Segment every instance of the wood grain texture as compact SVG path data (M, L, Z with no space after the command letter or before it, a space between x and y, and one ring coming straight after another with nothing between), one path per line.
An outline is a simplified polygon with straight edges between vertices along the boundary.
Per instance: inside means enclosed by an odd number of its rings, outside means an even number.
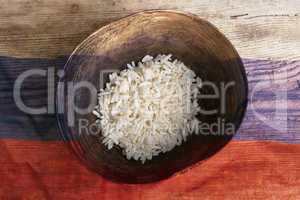
M44 0L24 1L16 0L10 1L2 0L0 10L0 55L37 58L42 57L53 57L70 54L77 44L90 34L105 24L138 11L149 9L173 9L191 12L211 22L215 25L230 39L237 49L242 57L249 58L254 58L299 59L300 45L300 2L293 0L278 1L268 0L264 1L260 0L248 1L239 0L211 1L185 0L187 1L155 0L134 0L129 3L124 0L104 0L100 1L82 0L77 1L73 0L68 1L52 0L48 1Z
M0 188L0 198L5 200L18 199L55 199L59 200L64 199L72 200L79 199L91 200L96 199L106 200L125 199L132 200L139 199L160 200L202 199L227 200L254 199L258 200L273 199L289 199L294 200L300 198L299 186L300 182L300 145L294 145L271 142L231 142L224 149L208 160L195 166L191 170L183 172L163 181L151 184L135 185L118 184L110 182L93 173L80 164L77 159L66 147L62 142L47 142L12 140L1 140L0 145L0 179L3 184Z
M273 91L281 86L288 89L288 131L277 130L267 125L260 120L250 107L239 133L235 138L239 140L276 140L291 143L300 143L300 112L299 108L300 88L299 76L300 44L300 2L296 0L261 0L245 1L241 0L207 1L189 0L183 1L175 0L130 0L102 0L97 2L89 0L67 1L47 0L0 0L0 123L0 177L2 185L0 187L0 199L19 199L23 197L29 199L91 199L114 199L118 198L129 199L252 199L300 199L299 188L299 157L299 144L283 144L270 142L238 141L232 142L219 153L203 165L197 166L191 171L157 184L132 186L115 184L104 180L84 168L67 150L61 142L50 142L28 141L33 139L42 140L59 139L53 116L28 116L18 110L12 99L12 90L13 82L17 75L28 69L36 68L45 69L51 66L62 67L67 57L83 39L105 24L135 12L147 9L175 9L194 13L216 25L230 40L243 58L250 83L250 91L258 83L264 83L264 87L254 95L253 103L260 113L266 116L269 122L278 122L287 118L283 109L276 121L274 116L275 100ZM43 78L37 77L33 80L29 80L23 94L28 104L38 106L45 105L47 97L45 91L46 85ZM280 82L283 69L287 69L288 82ZM7 140L3 138L14 138L19 140ZM23 137L26 141L20 141Z
M252 139L256 140L260 139L265 140L278 140L291 143L300 143L300 111L299 107L300 93L300 61L295 61L253 60L245 59L243 60L247 73L249 88L249 102L246 115L238 134L236 135L235 139Z

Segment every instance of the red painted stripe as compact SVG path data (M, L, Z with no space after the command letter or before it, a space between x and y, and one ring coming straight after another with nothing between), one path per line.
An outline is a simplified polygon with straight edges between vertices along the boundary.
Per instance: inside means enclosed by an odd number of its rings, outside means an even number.
M232 141L218 153L203 163L161 182L143 185L126 185L113 183L104 179L83 167L61 141L48 142L19 140L0 140L0 199L40 199L69 199L99 199L103 200L128 199L223 199L300 199L300 144L287 144L274 142Z

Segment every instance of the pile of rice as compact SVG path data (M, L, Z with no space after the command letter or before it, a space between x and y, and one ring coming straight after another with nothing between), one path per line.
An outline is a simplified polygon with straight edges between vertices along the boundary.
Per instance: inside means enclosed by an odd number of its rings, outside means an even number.
M197 99L201 85L201 79L195 75L195 73L178 60L171 61L171 55L158 55L155 59L151 56L147 55L136 66L134 62L127 65L128 69L123 70L119 73L112 73L109 77L110 81L106 84L106 88L100 90L98 98L98 104L93 112L98 118L97 122L102 131L102 142L110 149L115 145L119 145L123 150L123 154L129 159L140 160L143 164L147 159L151 160L153 156L172 150L176 145L180 145L186 140L188 135L193 133L197 133L199 122L195 116L200 110Z

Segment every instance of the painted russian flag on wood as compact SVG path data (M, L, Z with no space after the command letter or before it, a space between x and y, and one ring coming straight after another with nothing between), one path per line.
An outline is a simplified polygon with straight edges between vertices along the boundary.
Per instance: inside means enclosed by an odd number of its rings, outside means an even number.
M65 58L53 60L37 59L21 59L1 57L0 65L20 70L18 71L6 70L2 68L2 78L7 83L0 86L3 96L0 108L5 117L0 118L0 163L0 179L3 184L0 188L0 199L18 199L24 197L31 199L159 199L230 199L234 198L245 199L255 196L256 199L264 199L272 197L279 199L294 199L300 196L299 186L300 182L300 123L299 118L300 112L298 108L300 88L297 76L300 66L300 61L279 61L243 59L249 80L249 87L251 95L247 113L238 133L230 143L214 156L190 169L165 180L151 184L137 185L130 185L113 183L86 169L69 150L59 136L54 116L32 116L26 115L19 111L13 103L11 91L11 84L17 75L29 67L47 68L50 63L59 66L63 65ZM25 98L31 100L25 103L38 106L46 103L46 80L36 79L26 83L23 89ZM273 88L278 80L278 87L287 90L287 108L275 110L278 88ZM279 81L284 72L288 78L286 82ZM263 85L257 91L253 92L258 84ZM281 131L282 123L285 123L286 129Z
M170 199L178 200L183 199L259 199L288 199L295 200L300 199L300 44L299 36L300 18L300 1L244 1L240 0L224 1L201 1L197 0L181 1L156 1L152 0L128 1L91 1L87 0L75 1L15 1L1 1L0 12L0 180L0 200L27 199L69 199L99 199L104 200L127 199L147 199L151 200ZM234 139L219 152L204 162L187 171L160 182L142 185L126 185L113 183L86 169L69 150L61 140L57 129L54 115L26 115L16 107L12 93L16 77L28 69L44 69L55 66L61 69L68 58L49 59L70 54L77 44L98 28L109 22L137 11L156 8L173 9L189 11L211 22L225 34L237 49L243 59L249 82L249 106L243 123ZM22 94L26 104L37 107L47 105L47 84L45 78L37 76L25 82ZM278 96L287 99L287 104L276 100Z

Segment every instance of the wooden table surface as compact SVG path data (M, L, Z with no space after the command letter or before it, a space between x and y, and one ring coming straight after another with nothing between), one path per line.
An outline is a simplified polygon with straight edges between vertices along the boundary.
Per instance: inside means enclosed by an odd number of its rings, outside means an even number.
M116 199L288 199L295 200L300 199L300 0L255 0L251 1L233 0L187 0L183 1L175 0L104 0L100 1L82 0L70 0L66 1L56 0L0 0L0 164L0 199ZM102 178L82 166L60 139L54 115L28 115L18 109L13 98L14 80L22 73L30 69L46 69L50 67L62 68L68 56L81 41L103 25L130 14L147 9L172 9L191 12L212 23L229 38L243 59L249 83L249 104L245 119L238 133L232 141L213 157L189 170L157 183L142 185L129 185L113 183ZM27 105L42 106L47 104L47 85L45 77L37 76L26 80L22 90L22 97Z

